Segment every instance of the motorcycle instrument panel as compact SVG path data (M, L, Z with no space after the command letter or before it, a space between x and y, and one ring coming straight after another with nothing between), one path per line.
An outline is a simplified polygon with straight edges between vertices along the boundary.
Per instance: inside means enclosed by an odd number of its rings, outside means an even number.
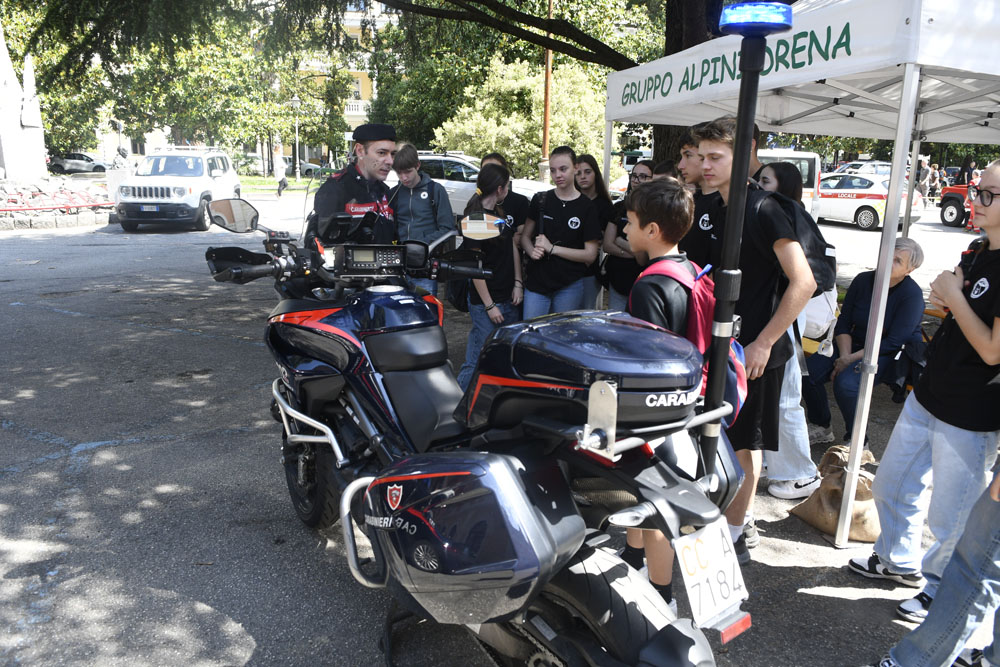
M325 268L334 270L337 275L344 277L363 277L402 274L405 258L405 247L393 245L373 245L351 246L338 245L331 248L326 248L324 252L324 264Z

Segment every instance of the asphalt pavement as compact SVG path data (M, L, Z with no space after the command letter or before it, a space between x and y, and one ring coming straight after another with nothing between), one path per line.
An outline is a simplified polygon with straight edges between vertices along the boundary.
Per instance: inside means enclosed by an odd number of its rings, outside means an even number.
M212 282L202 257L210 244L259 248L260 237L145 226L132 235L112 226L0 233L0 336L4 342L0 372L0 616L0 665L372 665L382 660L377 644L389 597L361 586L349 575L337 532L317 533L300 526L288 501L279 457L280 431L267 412L274 365L261 339L264 319L276 300L267 281L241 286ZM876 658L912 626L894 618L893 606L915 592L860 578L844 569L849 557L869 554L870 545L841 550L786 511L795 504L760 493L757 498L758 525L763 539L745 570L753 628L716 652L719 665L861 665ZM409 621L396 632L397 665L489 665L490 659L462 629ZM929 256L918 282L952 264L971 237L942 227L932 218L913 227ZM879 236L843 225L822 228L841 253L842 276L873 265ZM304 203L301 195L253 198L268 226L298 232ZM880 455L899 410L884 388L876 391L869 430L874 453ZM445 321L453 364L463 360L468 317L449 309Z

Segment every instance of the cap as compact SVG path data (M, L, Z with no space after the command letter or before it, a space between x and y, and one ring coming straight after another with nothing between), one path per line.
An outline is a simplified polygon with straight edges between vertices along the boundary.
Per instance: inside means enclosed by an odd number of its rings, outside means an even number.
M393 126L386 124L373 124L372 123L359 125L353 132L353 140L360 143L385 140L396 141L396 134Z

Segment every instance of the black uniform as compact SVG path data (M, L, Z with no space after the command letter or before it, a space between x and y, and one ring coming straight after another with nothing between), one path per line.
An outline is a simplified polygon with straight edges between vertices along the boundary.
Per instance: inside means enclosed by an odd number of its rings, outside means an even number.
M555 245L581 250L588 241L598 241L600 237L600 225L597 209L591 200L582 194L569 202L558 198L553 190L535 194L531 201L528 218L535 221L535 235L545 234L549 241ZM587 268L585 264L554 256L547 256L530 262L526 285L526 289L539 294L551 294L570 285L584 277Z
M927 364L915 389L915 396L922 406L935 417L951 425L970 431L992 431L1000 429L1000 365L988 365L976 351L961 330L953 316L948 316L931 341L927 354ZM966 284L963 293L976 315L992 330L996 318L1000 317L1000 249L988 250L979 252L964 276Z
M687 330L687 313L690 294L682 285L669 276L658 274L649 274L636 281L631 288L628 307L629 313L633 316L664 328L685 337ZM698 275L690 261L682 254L674 254L656 258L650 261L650 265L662 261L672 261L679 264L691 273L692 277Z
M718 266L721 256L721 242L724 219L714 219L710 214L712 210L720 205L721 195L717 192L703 194L700 189L694 192L694 213L692 226L678 244L678 249L686 253L688 259L703 268L710 264L714 267Z
M314 215L309 218L304 241L305 248L316 250L313 240L335 214L345 212L354 215L362 215L372 210L382 216L372 241L378 243L391 243L395 234L392 209L388 198L389 190L383 181L367 179L363 176L355 164L349 164L345 169L332 175L317 191L314 198Z

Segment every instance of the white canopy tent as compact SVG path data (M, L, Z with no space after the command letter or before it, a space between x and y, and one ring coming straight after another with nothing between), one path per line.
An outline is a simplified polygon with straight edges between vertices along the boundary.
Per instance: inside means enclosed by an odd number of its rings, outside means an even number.
M793 5L793 30L768 37L755 121L765 131L892 139L896 142L885 220L898 220L908 147L917 155L920 141L1000 144L1000 62L991 49L1000 33L1000 2L980 2L957 6L950 0L800 0ZM723 37L649 63L609 75L607 82L605 173L609 170L613 121L687 126L738 111L740 37ZM868 325L861 388L845 488L856 488L878 349L872 342L880 341L896 232L895 225L883 225L871 318ZM845 493L835 543L840 546L847 544L854 494Z

